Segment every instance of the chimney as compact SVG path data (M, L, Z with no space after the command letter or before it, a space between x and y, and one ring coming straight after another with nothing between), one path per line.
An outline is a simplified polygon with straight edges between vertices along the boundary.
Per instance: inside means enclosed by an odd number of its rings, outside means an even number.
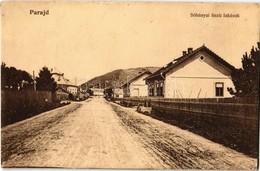
M188 53L186 51L183 51L183 56L184 56Z
M189 49L188 47L188 54L190 54L193 50L194 49L190 47Z

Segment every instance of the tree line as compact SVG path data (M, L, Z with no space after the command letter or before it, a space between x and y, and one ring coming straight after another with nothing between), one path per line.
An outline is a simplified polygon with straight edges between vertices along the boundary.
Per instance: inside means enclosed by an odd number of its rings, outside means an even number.
M230 93L230 94L235 96L236 97L247 97L251 98L258 99L259 95L259 66L260 50L259 52L260 46L260 42L258 42L258 48L254 47L253 46L249 54L247 52L243 55L242 60L242 68L236 69L233 71L231 75L234 86L234 90L233 88L227 88Z
M47 67L43 67L39 72L38 76L34 79L33 76L26 71L18 69L14 67L9 67L3 62L2 61L1 68L1 89L4 90L8 90L17 91L26 89L30 89L33 90L34 88L34 82L36 85L36 90L41 91L50 91L54 92L56 88L57 84L53 77L51 72Z

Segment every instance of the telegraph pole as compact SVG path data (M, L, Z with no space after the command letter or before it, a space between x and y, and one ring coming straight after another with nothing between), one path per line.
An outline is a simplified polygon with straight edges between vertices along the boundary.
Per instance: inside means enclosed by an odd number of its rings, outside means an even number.
M126 93L128 98L128 93L129 95L128 91L129 87L128 86L128 78L131 76L127 76L127 92Z
M35 74L33 70L33 88L35 92L36 90L36 85Z

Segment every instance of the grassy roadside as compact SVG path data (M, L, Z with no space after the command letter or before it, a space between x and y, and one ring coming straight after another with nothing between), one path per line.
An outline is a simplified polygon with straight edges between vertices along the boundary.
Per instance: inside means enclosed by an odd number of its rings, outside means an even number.
M71 113L75 111L83 105L81 104L74 103L69 105L62 108L57 109L53 111L46 112L36 116L20 122L18 122L12 125L10 125L1 129L1 159L2 165L4 161L8 160L9 157L13 155L26 154L31 154L35 153L35 149L33 148L28 149L25 142L29 139L35 138L39 133L47 129L49 129L53 127L58 124Z

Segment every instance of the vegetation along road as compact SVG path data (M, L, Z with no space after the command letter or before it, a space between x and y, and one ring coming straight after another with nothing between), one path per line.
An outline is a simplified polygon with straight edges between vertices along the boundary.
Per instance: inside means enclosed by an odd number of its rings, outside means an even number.
M138 113L133 108L125 108L113 103L107 102L103 98L95 97L85 101L71 104L61 108L46 112L32 118L2 128L2 167L59 167L82 168L151 168L162 169L166 168L177 169L256 169L257 160L210 141L197 135Z

